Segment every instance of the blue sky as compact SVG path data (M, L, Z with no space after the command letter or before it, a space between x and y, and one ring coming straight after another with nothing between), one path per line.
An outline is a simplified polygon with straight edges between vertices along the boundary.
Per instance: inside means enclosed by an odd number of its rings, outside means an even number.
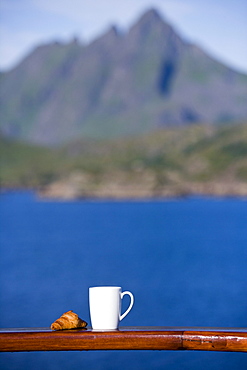
M149 8L156 8L167 21L187 40L199 45L210 53L215 58L240 71L247 73L247 0L113 0L0 0L0 70L10 69L20 62L36 45L56 40L67 42L76 36L83 42L89 42L105 31L110 25L115 24L124 30L130 26Z

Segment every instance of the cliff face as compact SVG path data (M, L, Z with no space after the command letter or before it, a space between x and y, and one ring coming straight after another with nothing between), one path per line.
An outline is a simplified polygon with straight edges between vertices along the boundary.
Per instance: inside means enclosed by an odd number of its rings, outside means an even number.
M78 137L106 138L145 133L162 126L181 125L202 122L213 123L245 120L247 116L246 96L247 92L247 76L236 72L214 60L198 47L185 42L169 24L165 22L155 10L151 10L146 13L124 34L119 33L115 27L88 45L81 45L75 40L68 44L53 43L38 47L12 71L1 74L1 93L0 98L1 120L1 132L3 136L51 146L60 144Z

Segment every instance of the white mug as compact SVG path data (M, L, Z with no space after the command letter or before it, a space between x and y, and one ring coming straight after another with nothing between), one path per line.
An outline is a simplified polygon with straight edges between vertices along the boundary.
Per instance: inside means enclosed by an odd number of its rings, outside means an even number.
M133 306L134 302L134 297L132 293L128 291L122 292L121 287L109 286L102 286L98 287L89 287L89 303L91 322L93 330L117 330L119 323L130 311ZM128 308L121 316L121 301L125 294L130 296L130 303Z

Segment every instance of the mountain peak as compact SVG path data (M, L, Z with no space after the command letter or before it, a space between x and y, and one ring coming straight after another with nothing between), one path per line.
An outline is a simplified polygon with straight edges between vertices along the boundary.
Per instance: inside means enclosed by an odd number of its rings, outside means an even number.
M141 16L140 21L141 22L151 22L156 21L154 22L160 21L164 22L160 14L155 8L152 8L148 10Z
M145 12L133 26L129 31L130 35L131 33L131 37L139 41L137 42L144 41L147 36L151 34L162 35L166 34L168 35L172 29L172 28L169 24L165 22L160 14L156 9L152 8Z
M118 37L120 33L116 25L111 25L113 26L110 26L106 34L107 34L113 37Z
M151 8L142 15L137 23L138 26L142 28L151 28L155 26L156 27L161 25L164 26L165 24L165 23L162 17L158 11L156 9L152 8Z
M104 33L93 41L91 45L96 46L94 45L99 45L103 46L107 48L111 48L115 43L118 38L120 37L120 33L118 29L114 24L107 29L105 33Z

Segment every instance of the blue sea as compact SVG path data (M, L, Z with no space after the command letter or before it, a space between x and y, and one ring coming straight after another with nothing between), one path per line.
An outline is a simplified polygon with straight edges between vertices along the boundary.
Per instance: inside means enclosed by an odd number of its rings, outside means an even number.
M116 285L133 292L135 299L134 307L127 317L121 322L121 326L176 326L247 327L247 200L234 198L206 198L196 197L166 200L120 201L89 201L58 202L38 199L32 192L12 192L0 194L1 257L0 262L1 302L0 327L47 327L64 312L71 309L90 324L88 301L88 287L99 285ZM173 351L91 351L87 352L58 352L4 353L0 355L0 370L15 369L35 370L86 369L124 369L167 369L171 370L220 369L247 369L247 353L237 353ZM128 297L123 303L123 311L128 304Z

